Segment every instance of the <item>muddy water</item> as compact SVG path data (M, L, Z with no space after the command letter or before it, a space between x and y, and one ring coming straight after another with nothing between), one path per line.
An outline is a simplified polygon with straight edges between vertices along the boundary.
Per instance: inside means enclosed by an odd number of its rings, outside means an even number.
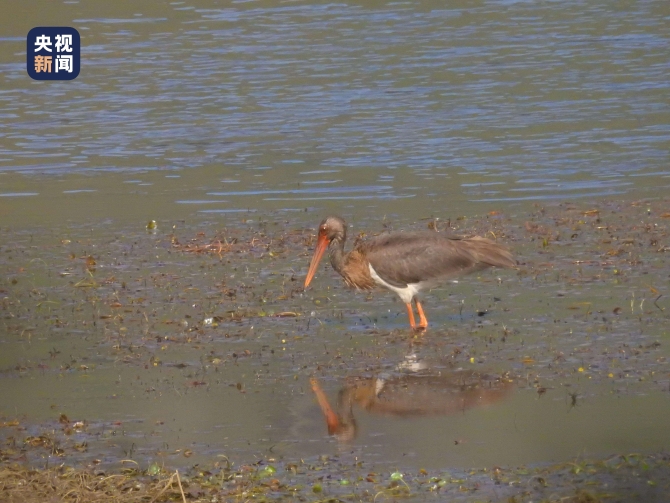
M667 6L663 1L612 7L589 1L567 8L563 4L523 2L444 3L336 5L309 4L276 6L273 2L246 2L225 8L208 2L145 2L129 5L74 1L28 9L25 4L11 3L0 21L0 110L3 128L0 137L0 223L55 222L104 219L189 218L202 211L225 212L248 208L256 211L313 209L320 214L337 209L349 216L398 214L414 220L428 214L478 214L504 202L656 193L669 187L668 154ZM27 79L24 66L25 36L30 28L41 25L72 25L82 35L82 73L74 82L38 83Z
M546 205L533 213L489 215L453 222L453 229L497 236L513 248L523 263L519 271L488 271L424 296L431 327L425 336L413 337L406 327L404 308L391 294L354 294L324 266L307 293L301 288L314 231L282 213L222 228L205 221L175 230L122 232L111 224L61 231L34 229L7 232L8 242L2 246L2 395L3 435L20 455L23 441L40 447L22 454L35 462L53 457L53 448L66 459L114 464L127 457L146 465L155 461L176 465L208 462L220 455L238 463L260 458L297 458L331 453L360 459L381 469L464 467L564 461L580 456L602 457L621 452L652 452L667 448L670 438L661 418L669 413L667 364L668 280L668 200L644 203L605 202L595 205ZM318 393L342 423L330 433Z
M530 463L668 448L668 433L657 418L667 416L667 290L668 154L667 7L661 1L610 9L591 2L577 5L522 3L393 4L280 6L256 1L225 8L203 2L122 4L67 2L28 10L17 3L0 19L0 213L1 241L0 412L8 426L0 431L19 457L26 438L37 447L25 455L36 462L63 453L67 459L116 463L121 459L189 464L224 456L239 462L262 457L298 457L338 453L387 467L458 467ZM324 266L309 293L300 288L318 219L336 211L355 224L352 232L424 227L437 218L437 228L493 234L511 246L524 264L520 272L489 272L426 296L431 331L422 339L410 338L402 306L389 294L354 295ZM82 33L83 71L75 82L42 84L29 81L24 69L25 34L37 25L72 25ZM315 376L332 408L354 427L331 437L309 381ZM159 222L154 234L144 229L149 218ZM339 394L351 400L338 408Z

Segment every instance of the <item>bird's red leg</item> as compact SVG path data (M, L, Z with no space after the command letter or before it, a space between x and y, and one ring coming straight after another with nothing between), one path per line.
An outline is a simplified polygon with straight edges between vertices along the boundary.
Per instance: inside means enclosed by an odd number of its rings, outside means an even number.
M415 297L415 301L420 320L419 319L419 323L415 328L415 330L424 330L428 327L428 322L424 312L421 304L417 297L416 299Z
M409 322L412 329L416 329L416 326L415 319L412 307L411 302L410 303L406 303L406 306L408 314Z

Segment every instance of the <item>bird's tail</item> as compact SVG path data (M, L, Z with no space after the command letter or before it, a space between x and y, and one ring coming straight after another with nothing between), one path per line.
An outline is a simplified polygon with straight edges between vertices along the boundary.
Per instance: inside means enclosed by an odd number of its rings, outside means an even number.
M517 263L512 254L507 248L495 242L483 237L476 236L467 239L466 241L469 245L470 251L477 261L484 266L507 268L517 268Z

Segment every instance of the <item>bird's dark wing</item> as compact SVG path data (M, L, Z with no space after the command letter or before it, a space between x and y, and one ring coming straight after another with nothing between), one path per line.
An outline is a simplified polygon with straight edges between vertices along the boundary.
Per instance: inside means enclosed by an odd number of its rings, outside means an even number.
M366 241L357 246L381 278L388 283L397 287L404 287L409 283L420 283L435 284L446 279L468 273L491 266L506 267L514 267L515 263L510 253L503 247L492 241L482 238L467 238L451 237L433 232L413 233L400 232L381 235Z

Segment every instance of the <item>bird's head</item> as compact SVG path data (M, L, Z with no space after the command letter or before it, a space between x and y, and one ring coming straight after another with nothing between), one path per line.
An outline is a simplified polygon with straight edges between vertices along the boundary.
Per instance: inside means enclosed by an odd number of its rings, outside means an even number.
M311 260L304 286L307 287L311 281L316 271L322 257L331 242L343 242L346 238L346 223L342 218L335 216L329 216L322 221L319 226L317 241L317 245Z

